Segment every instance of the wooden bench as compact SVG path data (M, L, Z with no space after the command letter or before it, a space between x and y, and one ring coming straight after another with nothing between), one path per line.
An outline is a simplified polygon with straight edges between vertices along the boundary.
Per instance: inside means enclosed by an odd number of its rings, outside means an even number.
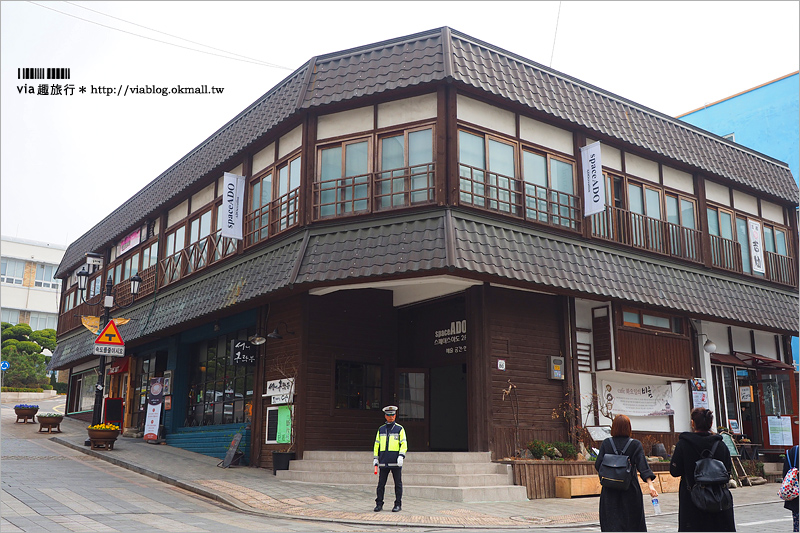
M578 496L584 496L599 495L602 489L598 475L556 476L555 481L556 497L561 498L570 498ZM669 472L655 472L656 478L654 481L654 486L659 493L674 492L678 492L680 478L673 478ZM649 485L641 480L637 474L637 478L643 494L649 494Z

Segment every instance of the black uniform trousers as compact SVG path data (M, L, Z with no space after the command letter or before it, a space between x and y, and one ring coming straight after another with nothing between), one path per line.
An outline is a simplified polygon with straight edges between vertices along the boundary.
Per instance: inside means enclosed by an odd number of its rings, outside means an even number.
M402 503L402 494L403 490L402 481L402 467L385 467L381 466L379 469L379 482L378 480L376 503L378 505L384 505L384 500L385 486L388 479L389 472L391 471L393 477L395 489L395 500L394 505L399 507Z

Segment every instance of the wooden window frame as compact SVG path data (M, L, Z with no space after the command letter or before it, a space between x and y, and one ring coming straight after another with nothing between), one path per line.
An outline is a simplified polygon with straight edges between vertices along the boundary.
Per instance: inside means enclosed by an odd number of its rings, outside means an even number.
M436 126L434 121L409 127L382 131L376 135L374 150L374 185L372 193L372 203L374 211L382 211L432 203L435 202L435 179L434 172L436 164ZM383 194L380 185L385 180L390 181L402 178L393 176L387 179L382 174L396 171L401 169L382 169L383 153L383 140L399 136L403 136L404 142L404 164L401 168L407 171L402 177L404 181L404 202L399 206L395 206L392 201L388 207L380 206L380 200L385 196L391 198L398 194L390 188L390 194ZM412 175L412 167L409 160L409 138L411 134L431 130L431 161L427 164L428 183L426 200L413 200L413 196L422 189L413 189L412 178L417 175ZM414 169L422 165L414 165Z
M318 144L315 149L316 167L317 171L314 180L314 190L313 194L314 212L313 216L314 220L323 220L361 215L371 212L372 208L372 185L376 154L373 135L362 135L337 141ZM367 173L346 177L346 146L367 142ZM341 149L340 170L340 177L322 182L322 155L323 151L339 147ZM335 201L322 204L322 185L334 181L340 182L330 188L326 188L325 191L334 191ZM354 198L356 187L367 186L367 193L365 197ZM366 183L357 184L353 183L349 185L341 182L362 178L366 175ZM322 207L334 206L334 213L322 215ZM340 192L350 190L350 200L343 200ZM355 205L363 201L366 205L363 209L356 210ZM348 204L352 205L350 210L344 209Z
M621 327L626 328L633 328L638 330L649 331L660 334L666 333L682 337L687 337L685 319L680 316L662 312L628 306L620 306L620 319ZM671 327L667 328L644 324L644 315L667 319ZM637 324L625 321L624 316L626 312L631 313L636 313L641 323ZM679 320L681 324L681 332L677 332L673 330L675 320Z
M539 224L545 224L557 228L581 232L583 215L582 201L578 193L577 166L576 161L562 155L555 154L541 148L531 146L521 142L518 159L519 175L518 181L521 188L521 214L524 219ZM546 186L545 184L546 197L529 196L527 187L542 187L525 180L525 152L545 158L545 162ZM567 193L555 188L553 184L552 161L556 161L570 165L572 169L572 193ZM531 216L528 201L530 197L537 206L533 211L538 216ZM546 222L540 218L541 210L537 207L546 203ZM566 207L572 216L563 216L562 212ZM565 219L573 223L565 225L558 222ZM564 199L573 198L571 202L564 203ZM553 194L557 196L553 202ZM554 206L558 211L553 211Z

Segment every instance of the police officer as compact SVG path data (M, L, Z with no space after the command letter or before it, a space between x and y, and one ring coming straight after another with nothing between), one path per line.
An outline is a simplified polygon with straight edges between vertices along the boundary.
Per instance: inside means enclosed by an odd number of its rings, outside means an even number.
M380 427L377 433L374 446L374 455L373 466L379 466L379 479L377 489L376 505L373 511L378 512L383 509L385 487L390 470L393 476L395 491L395 502L392 511L397 512L401 510L402 496L402 468L407 448L407 442L405 430L400 424L395 423L398 407L391 405L383 408L385 414L386 424Z

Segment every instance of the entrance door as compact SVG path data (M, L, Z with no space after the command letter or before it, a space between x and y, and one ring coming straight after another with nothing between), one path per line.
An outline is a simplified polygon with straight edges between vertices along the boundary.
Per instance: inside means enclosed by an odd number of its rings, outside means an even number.
M407 369L397 368L397 404L399 408L397 420L406 430L409 451L428 451L428 404L427 400L428 394L427 387L429 379L427 369Z
M784 449L792 446L786 439L791 439L797 443L797 426L794 422L798 419L795 409L797 402L796 391L793 385L793 370L786 371L775 369L759 371L759 403L762 434L763 438L762 443L763 448ZM780 434L788 424L789 434L781 441Z
M468 451L467 402L466 364L430 368L430 450L435 451Z

